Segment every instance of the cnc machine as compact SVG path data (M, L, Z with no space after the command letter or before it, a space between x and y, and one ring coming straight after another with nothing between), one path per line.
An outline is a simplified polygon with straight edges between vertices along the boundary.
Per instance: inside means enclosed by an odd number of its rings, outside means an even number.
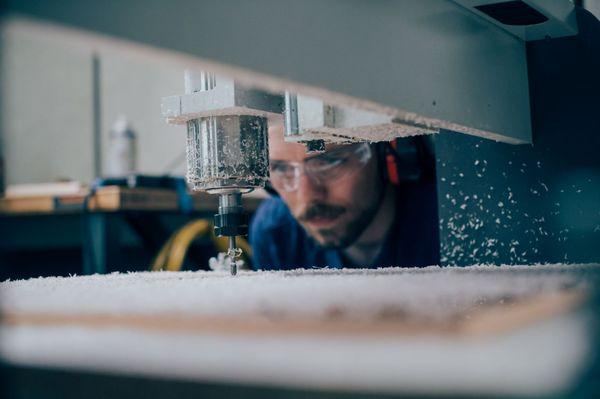
M291 6L290 12L300 18L310 15L322 22L309 32L299 21L282 21L276 17L270 21L274 28L281 27L283 36L279 37L259 28L250 34L248 59L238 52L206 48L207 52L245 67L261 59L261 74L215 65L216 70L232 72L236 79L199 70L185 72L186 94L162 99L162 113L169 123L187 124L188 180L194 188L220 195L219 213L215 217L216 234L230 237L230 255L235 254L235 236L246 233L246 221L241 208L241 194L263 186L268 177L267 121L284 121L286 140L304 143L309 151L322 151L325 143L375 142L423 134L434 134L436 143L441 251L442 262L448 264L466 264L470 262L526 262L531 259L549 261L539 257L540 248L523 248L523 240L531 247L547 237L529 232L540 229L539 222L524 223L527 227L515 228L511 220L514 214L529 215L528 204L516 204L514 188L491 173L492 169L518 164L547 163L547 155L530 153L531 145L541 147L546 140L553 141L558 134L541 127L534 138L532 130L546 111L537 107L536 80L548 66L538 67L534 49L551 47L550 43L571 40L579 33L574 5L568 1L449 1L397 2L383 15L379 8L359 5L349 11L341 4ZM449 160L446 154L456 152L446 139L450 131L514 145L517 151L468 138L454 138L455 142L465 141L462 156ZM505 159L508 164L472 172L501 152L513 153ZM512 176L513 184L530 186L546 174L535 170L536 176ZM486 248L488 244L509 238L520 248ZM496 192L489 193L478 183L466 183L472 173L481 178ZM343 9L348 11L345 22L334 22L330 17ZM291 50L282 56L268 53L269 48L284 48ZM507 228L481 235L482 225ZM506 202L510 206L491 213L487 209ZM566 256L567 248L561 248L551 257ZM250 9L242 11L251 21L255 16ZM276 15L280 6L267 2ZM319 34L326 39L323 44L314 41ZM365 21L376 21L364 32ZM537 188L527 187L529 192L518 197L537 192ZM215 12L224 12L227 7L215 6Z

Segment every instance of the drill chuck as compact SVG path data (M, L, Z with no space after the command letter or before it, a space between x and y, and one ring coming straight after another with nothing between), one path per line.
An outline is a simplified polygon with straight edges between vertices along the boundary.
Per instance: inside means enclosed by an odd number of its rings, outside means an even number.
M243 236L248 234L248 214L242 211L242 212L218 214L214 214L214 226L215 234L220 237L223 236Z
M224 194L219 195L219 213L214 215L214 222L215 234L218 236L229 236L227 237L247 235L248 231L248 224L249 218L247 213L243 210L241 197L241 193L237 192Z

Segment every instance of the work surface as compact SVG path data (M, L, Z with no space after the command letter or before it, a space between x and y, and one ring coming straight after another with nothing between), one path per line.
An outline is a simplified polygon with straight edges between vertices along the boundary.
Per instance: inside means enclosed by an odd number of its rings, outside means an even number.
M72 368L199 381L256 384L354 392L498 394L513 395L560 393L571 386L587 366L591 351L590 315L584 305L591 289L590 281L598 275L600 265L548 265L544 266L353 270L307 270L287 272L246 272L234 277L224 274L204 272L118 274L5 282L0 285L0 306L4 319L0 344L1 356L13 364Z

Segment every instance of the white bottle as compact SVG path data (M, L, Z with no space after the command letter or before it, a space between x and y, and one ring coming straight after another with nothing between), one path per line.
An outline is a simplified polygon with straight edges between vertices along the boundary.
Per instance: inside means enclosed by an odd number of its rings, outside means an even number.
M127 120L124 116L119 116L113 125L110 134L110 141L108 155L108 161L106 171L108 177L123 177L135 173L136 167L136 138L133 130Z

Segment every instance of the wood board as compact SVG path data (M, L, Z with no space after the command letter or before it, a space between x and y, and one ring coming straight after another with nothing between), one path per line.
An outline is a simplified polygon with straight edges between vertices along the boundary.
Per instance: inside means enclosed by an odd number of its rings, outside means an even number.
M480 306L446 321L421 320L404 314L401 310L385 309L370 319L352 319L331 310L328 318L295 317L291 318L281 314L265 315L218 316L210 315L203 316L172 313L164 314L87 314L16 312L3 313L0 320L8 326L52 326L56 327L75 326L91 328L127 328L146 331L211 333L241 335L298 335L339 336L409 336L422 334L439 335L457 338L467 338L491 335L501 333L529 325L544 319L571 311L582 305L586 297L585 292L578 290L567 290L559 292L539 295L507 303L503 301Z

